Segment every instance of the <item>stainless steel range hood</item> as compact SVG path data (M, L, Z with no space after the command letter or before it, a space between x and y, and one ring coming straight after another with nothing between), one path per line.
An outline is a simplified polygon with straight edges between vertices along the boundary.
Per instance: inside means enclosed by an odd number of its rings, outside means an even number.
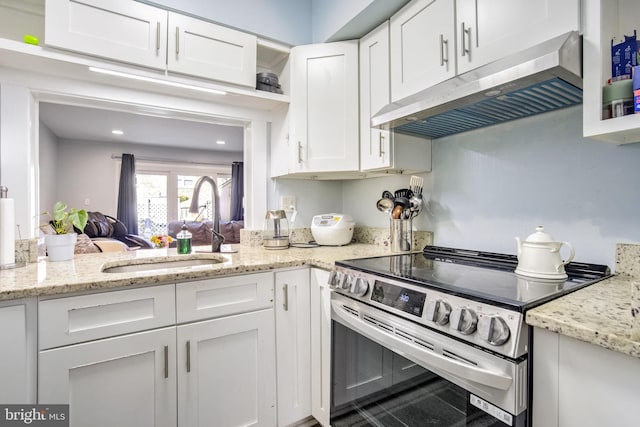
M399 132L437 138L575 105L582 103L582 40L578 32L571 32L518 53L457 76L418 93L386 106L372 118L372 127L395 130Z

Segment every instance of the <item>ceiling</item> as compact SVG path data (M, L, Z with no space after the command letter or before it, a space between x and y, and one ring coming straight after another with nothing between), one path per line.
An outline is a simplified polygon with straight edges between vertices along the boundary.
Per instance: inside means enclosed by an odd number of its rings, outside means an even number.
M130 144L144 144L169 147L176 147L229 152L242 152L244 136L242 127L216 124L118 111L41 102L39 110L40 119L59 139L77 140L89 142L118 142ZM114 128L123 131L123 135L112 135ZM218 140L226 141L224 145L216 144Z

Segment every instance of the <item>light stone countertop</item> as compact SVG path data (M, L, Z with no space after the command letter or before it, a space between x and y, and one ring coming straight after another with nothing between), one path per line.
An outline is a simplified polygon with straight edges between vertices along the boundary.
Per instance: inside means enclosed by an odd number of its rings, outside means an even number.
M633 277L624 274L620 274L574 292L528 311L526 317L527 324L544 329L628 355L640 358L640 336L633 326L633 318L631 314Z
M391 254L389 247L367 244L351 244L340 247L292 248L281 250L267 250L262 247L231 245L232 249L238 249L236 253L178 255L175 249L156 249L121 252L89 254L76 254L73 260L60 262L49 262L44 259L20 268L5 270L0 270L0 301L37 296L55 295L68 293L190 280L308 265L331 270L336 260L340 260L387 255ZM102 267L114 265L126 265L139 262L167 261L209 257L220 258L224 262L210 265L124 273L102 273ZM195 250L206 250L208 247L196 247Z

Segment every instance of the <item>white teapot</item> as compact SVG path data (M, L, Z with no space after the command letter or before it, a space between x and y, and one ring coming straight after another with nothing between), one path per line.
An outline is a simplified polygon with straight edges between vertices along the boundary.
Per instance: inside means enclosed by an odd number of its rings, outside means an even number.
M550 235L544 232L544 226L538 226L535 233L529 235L525 241L521 241L519 237L515 238L518 246L517 251L518 263L515 273L525 276L547 279L565 279L567 276L564 267L574 258L575 254L573 247L567 242L560 242L554 241ZM567 246L570 252L569 256L566 260L562 260L560 250L563 245Z

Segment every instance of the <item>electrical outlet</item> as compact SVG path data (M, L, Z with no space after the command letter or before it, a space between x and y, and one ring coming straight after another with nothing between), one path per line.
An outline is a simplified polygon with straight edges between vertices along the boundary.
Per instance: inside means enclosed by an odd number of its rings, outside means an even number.
M292 211L296 209L296 200L295 196L281 196L280 199L280 209L283 210L288 211Z
M90 204L90 198L85 198L84 203L85 206L89 206Z

